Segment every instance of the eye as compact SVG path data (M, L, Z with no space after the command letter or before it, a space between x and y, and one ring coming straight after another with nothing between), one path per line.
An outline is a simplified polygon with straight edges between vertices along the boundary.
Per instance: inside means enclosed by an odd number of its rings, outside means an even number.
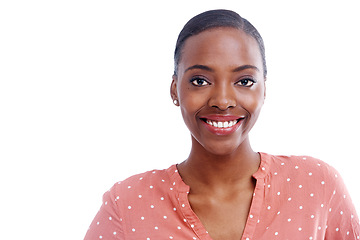
M190 82L195 86L199 86L197 87L209 85L209 82L208 82L204 79L200 77L195 77L190 80Z
M253 85L255 82L256 84L256 81L252 79L248 78L244 78L246 79L242 79L235 84L237 84L241 86L248 87L254 86Z

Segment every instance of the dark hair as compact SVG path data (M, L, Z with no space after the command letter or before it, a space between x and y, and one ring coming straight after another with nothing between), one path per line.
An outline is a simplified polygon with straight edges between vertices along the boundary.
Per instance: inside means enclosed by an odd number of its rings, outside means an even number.
M265 49L262 37L255 27L248 21L235 12L228 10L210 10L197 15L188 21L183 28L180 33L177 40L176 45L174 56L174 75L177 75L178 67L181 58L182 50L184 46L185 41L190 37L198 34L206 30L213 28L226 27L230 27L238 29L243 31L247 34L254 38L257 42L260 49L263 65L264 72L264 76L268 75L267 74L267 70L265 58Z

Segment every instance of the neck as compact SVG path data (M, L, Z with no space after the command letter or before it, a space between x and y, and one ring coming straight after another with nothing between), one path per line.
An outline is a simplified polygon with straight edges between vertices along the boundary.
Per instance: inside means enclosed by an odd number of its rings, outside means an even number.
M191 187L200 185L204 185L208 188L213 188L234 186L234 184L247 184L253 181L252 176L258 169L260 162L260 158L259 154L253 151L251 147L248 139L245 139L238 149L229 154L223 155L217 155L207 151L194 140L189 158L178 166L181 175L185 183Z

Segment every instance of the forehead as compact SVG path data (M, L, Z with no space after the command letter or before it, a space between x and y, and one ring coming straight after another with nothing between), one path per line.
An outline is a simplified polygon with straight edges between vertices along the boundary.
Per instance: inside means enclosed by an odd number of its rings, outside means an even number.
M238 66L246 64L257 66L261 71L263 70L260 50L258 44L254 38L245 33L241 30L234 28L215 28L213 29L207 30L200 33L187 39L184 45L181 58L179 64L179 70L185 69L188 66L196 64L210 65L214 67L228 67L233 68L234 66Z

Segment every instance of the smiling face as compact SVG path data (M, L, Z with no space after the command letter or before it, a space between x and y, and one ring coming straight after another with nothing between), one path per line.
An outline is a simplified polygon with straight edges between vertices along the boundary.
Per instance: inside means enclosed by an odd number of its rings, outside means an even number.
M256 40L242 31L234 28L214 28L200 33L187 39L184 46L178 66L178 75L174 76L171 88L172 98L178 100L185 123L190 131L193 139L193 144L200 146L207 151L213 154L220 155L230 154L239 149L243 143L248 145L248 134L258 118L265 96L265 82L261 54Z

